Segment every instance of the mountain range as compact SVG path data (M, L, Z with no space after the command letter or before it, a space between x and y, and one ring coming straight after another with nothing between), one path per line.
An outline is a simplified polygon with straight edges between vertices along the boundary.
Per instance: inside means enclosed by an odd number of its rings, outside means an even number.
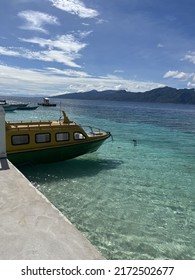
M81 92L71 93L54 96L52 96L56 98L75 99L99 100L121 101L138 102L145 102L164 103L168 103L191 104L195 104L195 89L178 89L170 87L162 87L143 92L129 92L125 90L107 90L101 91L93 90L85 92Z

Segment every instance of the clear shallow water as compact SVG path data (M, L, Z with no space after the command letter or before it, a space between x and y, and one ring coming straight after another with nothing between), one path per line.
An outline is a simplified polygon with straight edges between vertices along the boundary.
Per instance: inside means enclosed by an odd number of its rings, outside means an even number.
M165 105L134 103L88 101L70 100L61 100L61 107L65 108L71 119L81 123L103 128L112 132L114 142L108 141L95 153L71 160L52 164L21 167L21 170L38 189L61 211L68 217L71 221L102 253L107 259L195 259L195 106ZM11 113L5 115L7 120L24 119L59 119L59 108L40 108L35 111ZM132 141L137 139L137 145Z

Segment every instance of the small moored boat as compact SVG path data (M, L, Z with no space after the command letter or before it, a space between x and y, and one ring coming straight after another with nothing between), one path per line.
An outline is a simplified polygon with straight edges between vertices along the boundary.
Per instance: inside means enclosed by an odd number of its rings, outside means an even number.
M4 110L7 111L12 111L25 108L28 104L29 103L21 103L15 102L7 103L7 101L5 100L0 100L0 105L3 106Z
M49 99L50 98L43 98L43 103L38 103L39 106L41 106L52 107L50 106L55 107L56 105L56 103L51 103Z
M101 146L103 142L111 136L111 133L99 129L95 129L91 127L87 127L85 130L79 125L69 120L63 110L63 119L58 121L38 122L6 122L6 139L7 155L9 160L16 165L30 163L36 164L37 163L45 163L70 159L89 153L94 152Z
M3 107L5 112L9 111L13 111L17 108L16 107L15 105L11 105L6 102L6 100L0 100L0 106L2 106Z

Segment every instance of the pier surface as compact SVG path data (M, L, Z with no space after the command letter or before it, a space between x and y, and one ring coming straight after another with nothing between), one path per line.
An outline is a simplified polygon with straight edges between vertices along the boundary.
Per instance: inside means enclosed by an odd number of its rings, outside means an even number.
M47 260L88 260L104 259L102 256L91 244L49 201L24 177L22 173L6 159L0 159L0 260Z

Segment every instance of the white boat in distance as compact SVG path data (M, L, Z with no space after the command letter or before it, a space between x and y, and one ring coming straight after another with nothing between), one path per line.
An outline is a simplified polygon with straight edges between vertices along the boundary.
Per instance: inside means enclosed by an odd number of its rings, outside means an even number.
M19 103L15 102L11 103L7 103L7 101L5 100L0 100L0 106L3 106L4 110L7 111L12 111L16 110L20 108L24 108L29 104L27 103Z

